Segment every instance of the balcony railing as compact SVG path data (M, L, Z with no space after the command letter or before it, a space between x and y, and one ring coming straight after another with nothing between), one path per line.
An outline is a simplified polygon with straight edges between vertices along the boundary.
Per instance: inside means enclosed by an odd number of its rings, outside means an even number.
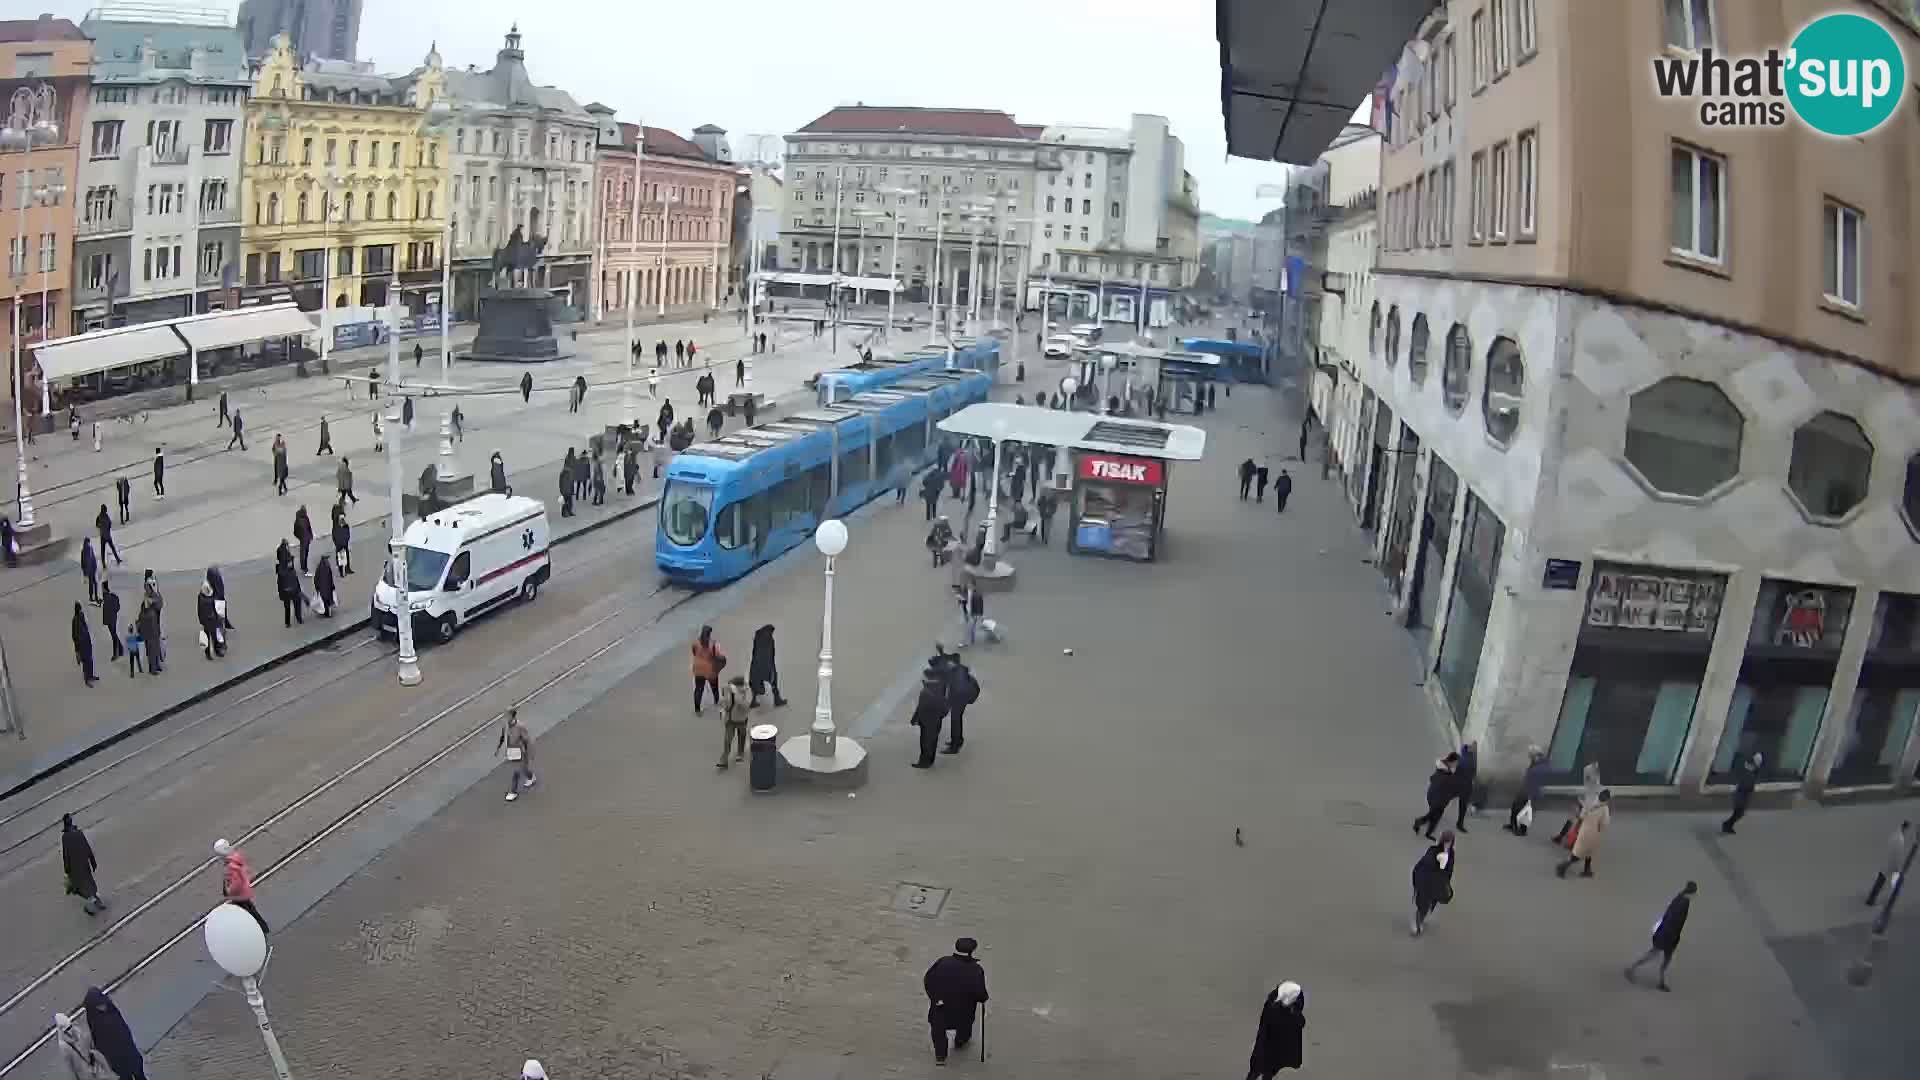
M82 219L76 224L76 237L83 239L97 237L130 230L131 212L131 204L122 204L109 213L95 214L87 213L83 206Z

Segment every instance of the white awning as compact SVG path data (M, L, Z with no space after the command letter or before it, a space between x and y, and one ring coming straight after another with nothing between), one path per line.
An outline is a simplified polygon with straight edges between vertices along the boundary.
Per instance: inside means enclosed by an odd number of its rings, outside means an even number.
M1165 460L1196 461L1203 457L1207 433L1198 427L1083 412L1071 412L1040 407L989 402L971 405L938 422L939 429L956 434L988 438L996 442L1009 440Z
M164 322L98 330L45 343L32 349L43 373L49 378L72 378L168 357L186 355L189 346Z
M292 303L241 308L181 318L174 322L180 333L195 349L204 351L278 338L316 334L316 320Z

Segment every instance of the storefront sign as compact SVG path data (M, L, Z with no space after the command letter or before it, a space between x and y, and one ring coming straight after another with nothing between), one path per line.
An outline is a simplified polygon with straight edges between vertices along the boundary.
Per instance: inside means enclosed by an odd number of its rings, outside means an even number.
M1163 463L1157 460L1097 454L1082 454L1077 461L1079 479L1157 487L1163 482Z
M1552 590L1573 590L1577 588L1582 565L1581 561L1552 558L1546 560L1543 578L1543 587Z
M1597 569L1588 607L1587 624L1595 627L1711 634L1717 621L1721 586L1717 580L1650 574L1633 574L1611 569Z

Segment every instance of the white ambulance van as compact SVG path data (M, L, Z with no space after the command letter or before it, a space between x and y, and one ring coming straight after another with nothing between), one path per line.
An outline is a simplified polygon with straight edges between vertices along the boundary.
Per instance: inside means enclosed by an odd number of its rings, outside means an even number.
M387 560L372 600L372 619L378 635L397 634L397 612L409 611L416 637L449 642L463 625L488 611L517 599L531 601L550 576L550 527L544 502L527 497L488 493L454 505L409 525L403 537L407 567L407 595L401 599L393 583L393 561Z

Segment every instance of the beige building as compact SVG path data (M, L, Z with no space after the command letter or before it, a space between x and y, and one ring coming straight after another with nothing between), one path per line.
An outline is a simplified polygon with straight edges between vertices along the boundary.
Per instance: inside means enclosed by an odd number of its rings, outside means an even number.
M1427 665L1434 706L1507 767L1537 744L1563 779L1594 762L1614 789L1721 788L1757 752L1761 782L1791 788L1910 786L1920 759L1913 723L1920 704L1920 408L1913 250L1920 112L1904 101L1889 124L1861 138L1825 139L1800 124L1743 130L1703 125L1697 103L1656 96L1653 60L1783 49L1800 25L1835 6L1827 0L1758 5L1716 0L1659 0L1623 5L1547 0L1446 0L1427 17L1395 66L1381 176L1381 250L1368 322L1359 422L1346 459L1356 503ZM1920 36L1876 5L1841 3L1886 24L1914 56Z
M1361 365L1366 362L1370 312L1374 298L1374 273L1378 240L1378 198L1382 139L1376 131L1350 125L1319 159L1327 165L1327 200L1333 214L1327 235L1324 277L1318 284L1323 299L1319 305L1319 363L1312 377L1311 404L1327 430L1337 461L1351 460L1362 394Z

